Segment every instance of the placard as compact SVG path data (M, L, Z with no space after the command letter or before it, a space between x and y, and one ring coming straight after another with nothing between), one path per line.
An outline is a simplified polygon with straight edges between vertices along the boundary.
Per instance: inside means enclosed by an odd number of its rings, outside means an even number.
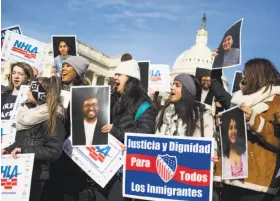
M170 92L170 70L168 65L158 64L151 64L150 67L149 72L150 70L149 79L149 93L152 93L156 91L163 92Z
M37 68L40 73L43 69L44 65L45 54L47 50L47 44L38 41L33 39L26 36L21 35L11 31L7 30L2 49L1 56L2 59L11 62L25 62Z
M17 154L18 158L14 160L11 155L2 155L1 158L1 200L6 201L29 201L30 192L32 175L33 170L34 158L34 154Z
M73 147L70 140L68 139L64 142L63 149L68 156L82 169L97 183L98 183L103 189L106 185L112 178L120 168L123 164L123 155L121 149L121 147L124 145L111 135L109 133L108 138L108 145L85 146Z
M22 32L19 25L14 25L16 26L13 26L1 29L1 47L2 47L6 34L6 32L7 30L12 31L19 34L22 34Z
M145 134L140 134L126 133L125 140L125 145L127 148L125 155L124 173L123 182L123 195L126 197L149 200L170 200L207 201L212 200L213 166L211 159L213 152L213 139L189 137L165 136L160 136Z

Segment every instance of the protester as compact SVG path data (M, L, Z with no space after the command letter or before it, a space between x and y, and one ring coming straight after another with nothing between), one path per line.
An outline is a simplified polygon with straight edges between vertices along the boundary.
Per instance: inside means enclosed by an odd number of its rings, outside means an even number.
M62 147L65 135L65 131L63 123L64 119L64 109L60 102L59 96L61 89L61 83L58 77L45 78L41 77L31 82L31 89L28 93L28 102L23 105L19 110L16 120L17 120L16 129L17 130L15 142L11 145L2 150L2 154L12 154L13 158L16 158L18 153L34 153L35 155L31 186L30 201L39 201L43 189L44 181L49 180L49 162L59 159L62 151Z
M248 169L249 173L247 178L243 180L223 180L225 184L223 188L222 199L229 201L241 201L252 200L256 201L271 200L277 192L279 185L279 180L276 179L276 174L279 168L276 167L277 154L279 154L280 148L280 139L275 136L274 131L275 128L271 122L274 118L277 112L277 107L280 103L280 74L272 63L266 59L256 58L246 62L243 74L245 85L243 90L235 93L232 98L231 103L236 105L243 104L239 107L245 113L247 122L248 129L247 133L248 137ZM217 181L221 181L221 164L218 164L215 179Z
M1 93L1 120L9 120L11 115L10 112L12 111L21 85L27 85L32 81L34 77L33 74L33 70L32 68L29 64L22 62L11 63L11 76L9 80L9 86L6 87L3 93Z
M121 62L128 61L133 59L131 54L127 53L126 53L122 55L121 58Z
M52 163L51 166L51 171L50 180L45 184L43 194L41 200L46 201L52 200L53 201L79 201L79 195L87 185L86 181L87 177L83 170L64 152L62 154L59 160ZM63 90L70 91L70 86L77 86L84 85L88 81L84 81L84 77L89 65L88 61L82 57L78 56L71 56L67 58L63 64L62 73L62 86ZM70 106L68 106L67 111L67 118L65 121L66 139L70 136L71 132L70 117Z
M111 134L115 137L122 142L124 142L125 132L138 133L144 133L153 134L155 131L154 127L155 123L156 113L156 109L153 104L150 98L148 97L147 92L140 80L140 72L138 64L135 60L128 60L130 61L121 62L115 71L115 78L114 76L115 84L115 92L118 94L117 99L111 99L112 102L111 107L112 118L111 119L111 124L106 125L102 128L102 132ZM107 200L113 186L117 180L117 175L107 184L107 186L103 189L97 187L98 191L102 193ZM115 199L113 200L121 200L122 198L119 193ZM136 114L140 107L142 112L136 116ZM124 200L132 200L127 198Z

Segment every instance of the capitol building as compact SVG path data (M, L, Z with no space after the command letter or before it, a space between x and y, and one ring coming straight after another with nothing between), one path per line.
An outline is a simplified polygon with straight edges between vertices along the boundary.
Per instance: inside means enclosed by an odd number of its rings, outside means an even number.
M189 49L180 54L175 61L173 66L170 71L171 80L172 82L175 76L181 73L188 73L194 75L197 67L211 69L214 60L212 56L212 52L207 45L208 41L208 33L206 29L206 17L204 14L202 21L201 27L196 33L196 37L195 44ZM119 63L121 56L110 56L103 53L77 40L77 54L85 58L89 61L89 68L86 77L90 79L93 85L108 85L112 84L112 80L109 76L113 74L114 70ZM50 76L51 67L53 66L53 55L52 44L48 42L48 51L45 56L45 65L43 71L42 76ZM1 85L8 85L9 66L9 62L2 62L1 69ZM222 78L224 86L227 91L228 88L228 83L227 79L223 76Z

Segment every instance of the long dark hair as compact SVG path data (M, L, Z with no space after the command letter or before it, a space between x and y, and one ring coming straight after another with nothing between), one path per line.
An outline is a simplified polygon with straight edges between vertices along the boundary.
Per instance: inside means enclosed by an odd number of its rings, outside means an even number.
M41 77L38 78L39 83L46 89L47 93L47 97L46 102L48 110L49 115L48 126L48 130L51 136L54 132L56 128L57 108L60 106L63 111L64 111L62 104L61 106L60 98L60 94L62 87L61 81L59 77L53 76L51 78Z
M223 152L223 156L229 158L230 148L230 143L228 135L229 129L230 121L233 120L236 122L237 135L235 144L233 145L236 150L238 155L245 153L246 149L246 141L245 134L243 133L245 130L244 126L245 126L243 122L240 122L240 120L244 120L243 118L239 118L244 115L242 111L238 108L237 108L229 112L228 115L222 115L221 120L223 123L221 127L222 142Z
M113 112L113 116L117 115L115 114L120 114L124 112L127 112L133 115L135 115L139 106L138 103L141 103L145 101L149 101L150 102L152 107L155 109L155 105L154 104L148 95L146 90L141 81L133 77L128 77L128 79L125 85L125 89L123 93L120 95L121 101L118 101L115 106ZM142 100L142 102L140 101L138 100Z
M188 91L183 85L182 87L182 91L181 89L182 97L179 102L175 104L175 115L178 115L178 118L182 120L185 125L186 123L187 127L187 128L185 132L185 136L193 136L197 123L200 114L204 115L199 111L200 105L195 99L195 97L192 97L190 93ZM161 128L163 124L164 112L167 107L171 104L170 100L163 108L160 113L157 124L156 128L161 132ZM202 119L201 126L202 131L203 129L203 121ZM194 79L194 76L191 77ZM200 85L196 86L199 87L199 86Z
M244 79L245 83L245 87L243 90L243 95L247 95L255 93L265 87L265 92L273 87L280 84L280 74L275 67L272 62L266 59L262 58L256 58L250 60L245 63L244 72L243 72L245 76Z

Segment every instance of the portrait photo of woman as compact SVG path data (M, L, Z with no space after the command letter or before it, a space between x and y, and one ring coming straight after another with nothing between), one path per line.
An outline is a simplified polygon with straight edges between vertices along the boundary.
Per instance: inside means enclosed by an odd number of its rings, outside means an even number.
M233 25L226 31L220 44L218 48L214 51L212 55L215 59L213 64L213 68L224 68L236 66L241 64L241 30L243 19L240 20Z
M248 177L248 168L247 145L247 136L245 124L245 120L244 113L237 107L229 110L224 113L222 113L221 120L222 123L220 127L220 130L222 142L222 180L229 179L239 179Z

